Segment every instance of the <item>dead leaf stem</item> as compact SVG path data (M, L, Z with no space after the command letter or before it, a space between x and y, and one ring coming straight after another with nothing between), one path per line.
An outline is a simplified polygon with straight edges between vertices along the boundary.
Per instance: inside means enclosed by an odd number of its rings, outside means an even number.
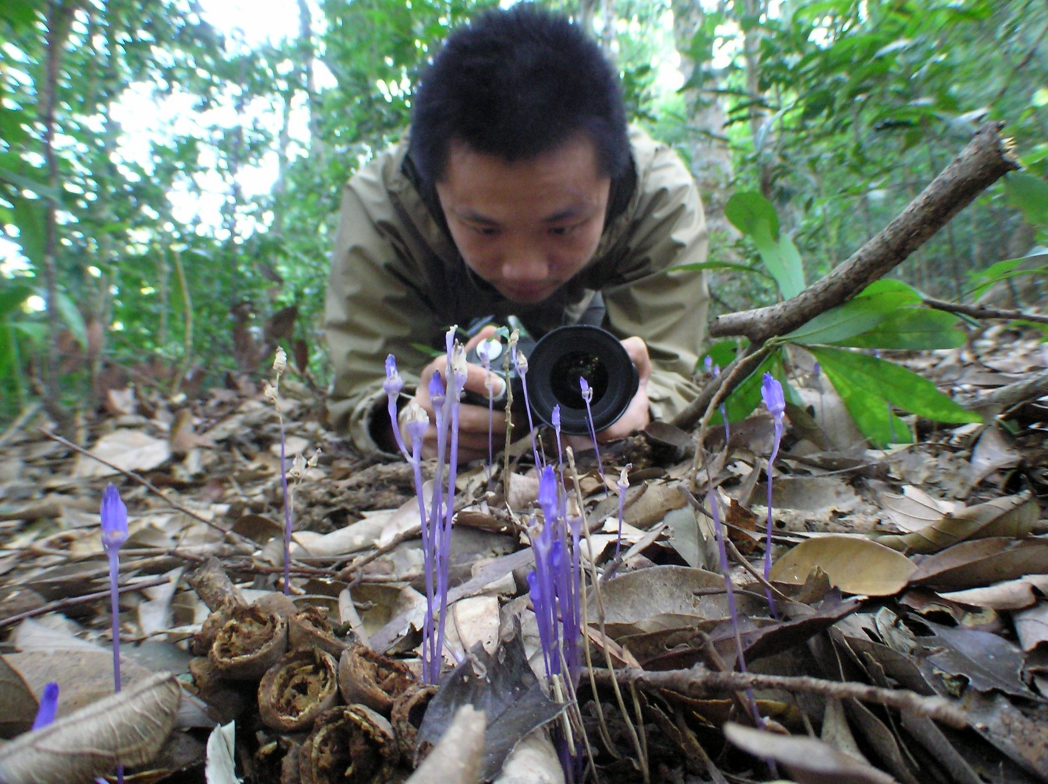
M779 689L793 693L812 693L838 699L853 699L882 705L936 720L958 729L965 728L969 722L967 712L952 701L936 696L923 696L905 689L887 689L860 683L831 681L807 676L780 676L755 673L715 672L699 665L688 670L675 670L652 672L632 668L621 670L598 670L593 674L598 683L618 682L635 683L653 690L671 690L690 697L699 697L713 693L731 692L743 689Z
M1003 310L977 305L967 305L948 302L932 298L924 298L924 304L934 309L969 316L976 319L985 320L1023 320L1038 323L1048 324L1048 315L1023 313L1017 310Z

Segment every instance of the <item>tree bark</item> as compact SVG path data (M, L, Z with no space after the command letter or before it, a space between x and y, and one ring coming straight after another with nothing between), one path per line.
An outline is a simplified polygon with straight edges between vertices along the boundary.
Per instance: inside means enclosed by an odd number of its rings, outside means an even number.
M849 300L869 284L896 267L996 180L1019 167L1011 151L1011 141L1000 136L1001 123L989 122L980 129L969 144L895 220L865 244L842 265L788 301L769 307L722 316L712 322L709 329L711 337L746 336L754 343L762 343L772 337L786 334L820 314Z

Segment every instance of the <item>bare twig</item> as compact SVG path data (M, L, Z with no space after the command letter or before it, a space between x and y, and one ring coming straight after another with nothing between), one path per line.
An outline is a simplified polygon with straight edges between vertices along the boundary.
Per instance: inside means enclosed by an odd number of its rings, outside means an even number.
M699 665L689 670L676 670L655 672L633 669L613 671L616 682L635 683L653 690L670 690L694 698L746 689L778 689L795 693L814 693L839 699L855 699L865 702L879 704L937 720L956 728L965 728L968 724L968 714L954 702L938 696L923 696L905 689L887 689L854 682L838 682L806 676L780 676L755 673L715 672ZM599 683L607 683L612 681L611 670L597 670L594 674Z
M110 597L110 589L74 597L68 597L48 603L40 607L22 612L0 620L0 628L4 628L29 618L106 598ZM121 586L117 589L121 593L159 586L170 582L170 578L165 576L138 583Z
M365 565L390 552L404 542L420 536L420 527L413 527L398 534L386 545L379 547L367 554L357 558L338 573L336 579L344 581L352 581L354 577Z
M1048 369L1026 378L1007 385L985 395L978 396L961 404L967 409L994 416L1019 404L1048 395Z
M1048 324L1048 315L1034 314L1029 314L1016 310L1004 310L976 305L966 305L948 302L932 298L924 298L924 304L935 309L969 316L976 319L991 320L1023 320L1031 322Z
M25 407L15 420L8 426L0 437L0 447L4 446L40 409L42 404L38 401Z
M39 433L57 442L114 470L138 483L176 510L202 523L226 536L231 536L247 542L246 538L226 530L199 514L173 500L164 494L153 484L139 475L115 465L97 456L80 446L44 428L38 428Z

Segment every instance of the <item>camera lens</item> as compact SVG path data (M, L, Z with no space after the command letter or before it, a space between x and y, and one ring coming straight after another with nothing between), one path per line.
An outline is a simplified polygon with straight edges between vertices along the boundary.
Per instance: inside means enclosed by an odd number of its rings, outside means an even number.
M599 328L585 325L575 325L554 330L539 341L530 354L527 387L533 413L546 424L551 424L553 407L560 405L562 433L582 436L588 433L586 404L582 397L580 379L584 377L594 393L590 404L595 431L601 432L620 418L635 395L639 385L638 373L621 343L611 334Z
M580 378L585 378L593 393L591 407L603 399L608 387L608 370L599 357L591 353L580 351L574 351L566 354L556 360L550 374L550 385L554 396L562 406L579 409L585 409L585 402L582 396Z

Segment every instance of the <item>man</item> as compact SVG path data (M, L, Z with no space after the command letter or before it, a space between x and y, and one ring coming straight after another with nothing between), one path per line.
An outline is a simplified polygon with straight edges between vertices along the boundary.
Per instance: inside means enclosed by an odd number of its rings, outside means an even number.
M345 187L326 303L327 333L335 374L330 417L364 451L393 451L383 388L385 356L394 354L415 399L432 417L423 453L434 454L435 430L427 385L444 360L431 360L420 346L441 347L447 327L491 315L499 323L516 314L534 336L578 319L598 292L606 309L602 325L620 339L640 373L640 388L624 415L598 437L603 440L625 436L655 418L670 419L698 393L690 379L704 338L708 295L704 272L677 268L706 260L707 236L700 198L690 175L673 152L628 126L617 75L585 33L564 19L523 3L508 10L487 12L451 35L424 75L416 95L409 138L363 167ZM459 459L463 462L488 454L488 408L463 404L460 415ZM470 366L466 389L486 397L484 368ZM494 433L505 432L504 418L496 416Z

